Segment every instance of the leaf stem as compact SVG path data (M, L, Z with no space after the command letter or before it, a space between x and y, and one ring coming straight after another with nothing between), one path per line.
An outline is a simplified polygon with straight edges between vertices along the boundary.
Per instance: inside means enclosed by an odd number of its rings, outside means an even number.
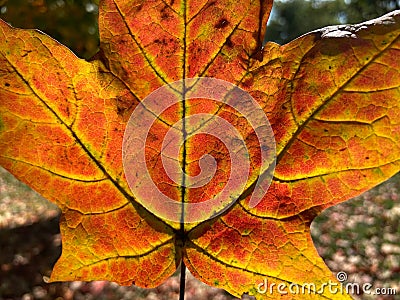
M179 300L184 300L185 291L185 287L186 271L186 267L182 259L181 264L181 268L180 281L180 285Z

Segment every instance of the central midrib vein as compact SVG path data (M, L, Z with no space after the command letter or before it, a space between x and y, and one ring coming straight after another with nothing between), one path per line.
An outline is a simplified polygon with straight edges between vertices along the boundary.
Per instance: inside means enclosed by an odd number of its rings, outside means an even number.
M182 109L182 136L183 140L182 163L182 167L181 190L181 204L180 227L180 235L183 239L185 235L185 229L184 222L185 214L184 207L186 192L186 158L187 152L186 137L187 139L186 122L185 118L186 116L186 99L185 101L186 93L186 85L185 81L186 77L186 58L187 42L186 38L187 30L187 5L186 1L183 1L183 14L184 24L183 29L184 27L183 36L183 50L182 73L182 91L181 95L182 97L181 101ZM184 243L184 239L182 242Z

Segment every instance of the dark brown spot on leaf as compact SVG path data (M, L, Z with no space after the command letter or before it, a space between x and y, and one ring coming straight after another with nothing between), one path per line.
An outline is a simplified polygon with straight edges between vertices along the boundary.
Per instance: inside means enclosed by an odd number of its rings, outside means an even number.
M216 3L216 1L211 1L213 2L209 2L205 8L208 8L215 5Z
M154 43L162 45L167 45L167 43L165 39L156 39L155 41L154 39Z
M171 11L170 9L166 4L160 12L162 21L163 20L166 20L172 18Z
M254 82L254 77L252 76L250 77L249 77L243 80L243 84L242 82L244 88L251 88L249 87L253 86Z
M233 48L233 44L230 38L231 37L228 37L225 43L226 46L230 48Z
M24 54L21 55L21 57L25 57L33 51L31 50L26 50Z
M134 7L135 11L138 12L142 10L143 4L144 3L140 3L140 4Z
M229 22L227 19L223 18L222 17L214 27L217 29L226 28L224 27L228 26Z
M115 99L116 103L116 111L118 115L124 119L127 119L133 111L135 107L135 102L129 97L125 95L121 96L120 96Z

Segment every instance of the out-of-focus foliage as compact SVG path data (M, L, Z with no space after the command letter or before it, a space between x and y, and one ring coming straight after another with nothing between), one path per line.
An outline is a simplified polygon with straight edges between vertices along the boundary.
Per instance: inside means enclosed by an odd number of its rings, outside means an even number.
M97 9L98 0L0 0L0 17L16 27L23 28L36 28L45 32L73 50L80 57L89 58L96 52L98 47ZM267 32L266 40L284 44L305 33L323 26L348 23L357 23L377 17L400 7L400 0L297 0L280 1L275 1Z
M12 26L26 29L31 28L39 29L57 40L71 49L79 56L85 58L90 58L98 50L98 35L97 20L98 8L97 4L98 0L0 0L0 17L11 24Z
M284 1L280 0L274 2L273 10L270 21L268 25L266 39L269 41L274 41L280 44L284 44L305 33L315 29L330 25L352 23L350 24L358 23L384 15L386 13L400 8L400 0L319 0L294 0Z

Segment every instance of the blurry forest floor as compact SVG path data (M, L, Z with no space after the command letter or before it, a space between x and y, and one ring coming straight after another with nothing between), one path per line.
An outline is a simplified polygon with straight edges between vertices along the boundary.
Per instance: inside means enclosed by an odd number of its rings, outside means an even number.
M61 239L58 225L59 209L18 181L4 169L0 168L0 300L17 299L29 300L38 299L48 300L61 299L70 300L92 299L107 300L126 299L169 300L178 299L179 291L179 272L155 289L143 289L135 286L123 287L106 281L84 282L45 283L45 278L49 277L53 266L61 252ZM314 242L320 254L334 274L341 271L348 274L348 282L360 284L370 283L373 288L391 288L397 290L397 295L352 295L356 299L393 300L400 299L400 173L393 178L372 190L358 197L328 209L314 221L311 228ZM205 299L226 300L235 298L222 290L209 287L188 274L185 300L200 300ZM244 295L243 299L254 299Z

